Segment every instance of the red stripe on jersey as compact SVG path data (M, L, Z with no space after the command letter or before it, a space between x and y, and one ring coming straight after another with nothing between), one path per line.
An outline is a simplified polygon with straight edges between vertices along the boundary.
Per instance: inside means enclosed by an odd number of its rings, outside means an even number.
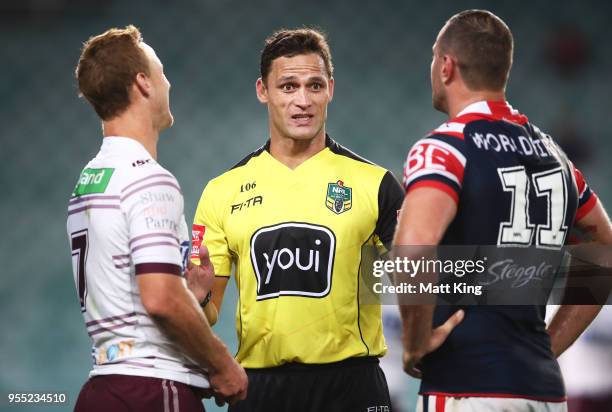
M582 195L586 185L586 182L583 175L580 170L577 169L573 163L571 163L571 164L576 182L579 196Z
M505 119L518 124L524 124L528 122L528 118L526 116L519 113L511 108L506 101L487 101L487 105L488 105L494 117L500 119Z
M577 210L574 222L578 222L580 220L585 216L593 209L596 204L597 200L597 196L593 193L592 193L588 201L580 207Z
M161 273L179 276L181 276L181 267L178 265L166 263L143 263L135 265L135 274L139 275L151 273Z
M446 131L442 132L436 132L435 130L430 133L432 134L437 134L446 135L458 138L462 140L464 140L464 136L463 133L457 132Z
M520 399L526 399L544 402L551 402L556 403L565 402L568 397L556 398L542 397L526 395L510 394L488 393L457 393L435 392L424 392L420 395L426 395L439 397L441 396L448 397L467 398L471 397L486 398L497 398Z
M419 188L424 187L429 187L433 188L438 189L446 193L454 200L457 205L459 200L458 193L451 186L436 180L421 180L411 185L408 189L407 194L412 191Z
M486 114L482 113L468 113L463 115L462 115L452 120L452 122L460 123L465 124L469 123L473 121L481 120L485 119L489 120L491 119L491 115Z
M436 396L435 412L444 412L445 410L445 399L447 399L443 396Z
M488 101L486 102L491 114L487 113L469 112L455 118L451 121L453 122L466 124L473 121L485 119L495 121L506 120L515 123L523 125L528 122L528 118L524 115L512 110L506 101Z
M463 183L463 180L465 167L461 163L455 156L451 155L445 157L445 162L446 170L452 173L457 178L460 183L460 187Z

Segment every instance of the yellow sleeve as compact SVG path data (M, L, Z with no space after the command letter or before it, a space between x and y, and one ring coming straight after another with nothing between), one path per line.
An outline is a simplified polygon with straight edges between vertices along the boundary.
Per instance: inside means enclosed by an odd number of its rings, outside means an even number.
M231 256L223 227L222 204L222 192L215 191L213 181L207 184L204 190L199 201L195 214L192 232L192 252L191 259L195 264L199 264L198 252L199 246L198 241L204 244L208 249L211 261L214 267L215 275L229 277L231 274Z

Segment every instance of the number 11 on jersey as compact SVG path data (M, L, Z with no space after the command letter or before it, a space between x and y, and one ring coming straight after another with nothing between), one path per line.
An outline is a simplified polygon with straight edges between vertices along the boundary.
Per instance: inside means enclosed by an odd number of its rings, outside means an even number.
M512 194L510 220L499 224L498 245L503 246L531 246L534 233L536 233L536 239L535 246L540 247L557 249L563 246L567 232L565 221L567 210L567 185L563 171L560 167L533 174L531 178L537 197L547 197L547 208L546 212L547 220L545 224L538 224L537 227L531 223L529 201L530 180L523 165L518 167L499 168L498 173L502 184L503 190Z

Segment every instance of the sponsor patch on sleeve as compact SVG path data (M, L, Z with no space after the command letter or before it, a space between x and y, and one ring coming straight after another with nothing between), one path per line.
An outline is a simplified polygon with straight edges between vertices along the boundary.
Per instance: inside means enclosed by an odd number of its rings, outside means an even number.
M191 255L190 258L199 258L199 253L200 247L202 243L206 227L202 225L193 224L192 229Z

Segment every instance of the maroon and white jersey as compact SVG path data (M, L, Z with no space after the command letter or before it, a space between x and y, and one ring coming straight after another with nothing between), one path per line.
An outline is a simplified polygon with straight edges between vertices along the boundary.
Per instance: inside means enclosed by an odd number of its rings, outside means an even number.
M173 380L200 387L209 387L205 371L198 368L179 349L152 321L142 304L136 276L148 273L163 273L182 277L188 254L188 232L184 216L184 202L180 187L175 177L156 162L142 145L134 139L122 137L105 137L100 151L83 170L68 205L67 228L72 255L73 273L88 334L93 340L92 355L95 363L89 376L112 374L146 376Z

